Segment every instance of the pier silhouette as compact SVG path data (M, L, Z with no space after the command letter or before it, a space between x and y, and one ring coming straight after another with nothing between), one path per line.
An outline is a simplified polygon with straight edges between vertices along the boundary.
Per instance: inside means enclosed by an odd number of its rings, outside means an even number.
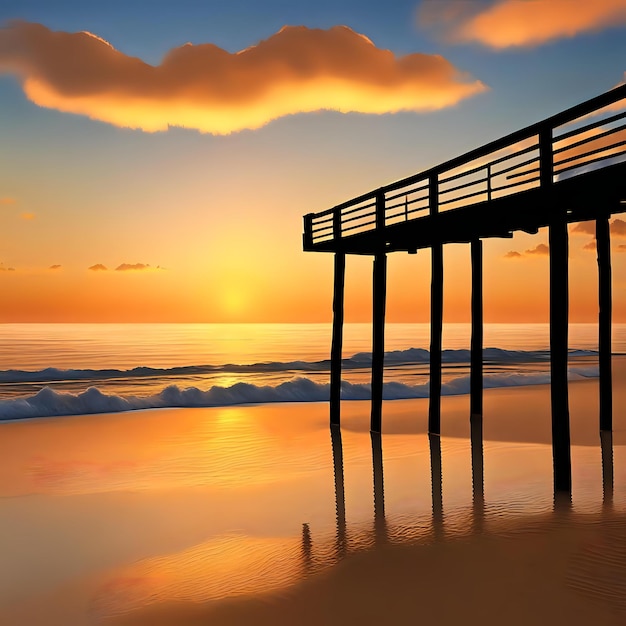
M431 249L430 387L429 433L440 435L441 409L443 298L443 244L452 243L470 244L472 285L471 312L470 415L475 420L483 414L483 260L482 239L497 237L512 237L517 230L533 234L545 227L549 229L550 279L550 356L553 464L555 491L571 491L570 435L567 372L568 352L568 223L595 220L599 285L599 308L600 432L612 432L611 318L612 304L609 217L626 209L626 84L435 167L357 197L322 212L304 216L303 250L334 253L334 288L331 357L330 424L340 424L341 363L343 338L345 259L348 254L373 256L373 338L371 384L371 432L381 433L382 415L387 254L394 252L416 253L419 249Z

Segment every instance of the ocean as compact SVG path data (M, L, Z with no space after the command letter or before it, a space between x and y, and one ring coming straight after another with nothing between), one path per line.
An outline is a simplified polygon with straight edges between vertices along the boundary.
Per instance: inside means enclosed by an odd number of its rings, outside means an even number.
M547 385L521 386L549 380L548 326L486 326L484 420L470 424L467 385L468 325L445 326L445 378L440 437L428 435L428 400L419 399L428 392L428 325L389 325L387 329L386 397L382 436L369 433L369 403L343 402L341 430L328 428L327 396L330 329L329 325L50 325L0 326L1 365L0 508L0 624L38 626L249 625L392 624L498 624L563 623L572 626L616 626L626 622L626 357L613 358L613 433L598 433L597 339L595 326L572 326L570 376L577 380L569 386L572 474L572 494L554 494L550 390ZM346 325L343 398L368 397L370 326ZM614 352L624 351L624 327L615 326Z
M0 324L0 419L111 412L149 408L219 406L281 402L314 402L328 399L331 324ZM486 324L484 330L485 388L549 383L549 326L545 324ZM385 399L419 398L428 396L429 324L388 324L386 330L385 385ZM370 324L346 324L344 329L342 398L359 401L370 397L371 329ZM455 395L469 393L470 324L449 324L444 326L444 395ZM597 325L573 323L570 327L570 379L597 377ZM626 353L626 325L613 325L613 353Z

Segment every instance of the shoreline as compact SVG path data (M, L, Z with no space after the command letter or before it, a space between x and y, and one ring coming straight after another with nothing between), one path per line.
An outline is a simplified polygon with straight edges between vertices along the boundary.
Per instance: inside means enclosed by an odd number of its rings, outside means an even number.
M484 390L483 434L484 440L551 444L550 384L489 388ZM116 422L142 415L159 415L163 413L207 412L218 415L230 411L251 411L260 419L265 419L270 414L290 415L295 412L320 426L329 425L328 401L287 401L281 402L239 404L207 407L164 407L136 409L124 411L72 414L52 416L0 419L0 428L9 429L25 423L58 424L97 418L98 423L104 419ZM598 396L599 378L569 381L571 445L598 445L599 439ZM427 433L429 398L390 399L383 402L382 434L410 434ZM442 411L441 436L467 439L470 435L469 412L469 394L442 395ZM613 445L626 445L626 357L613 357ZM362 432L369 431L369 400L342 400L341 429Z
M175 385L167 385L151 396L119 395L105 393L96 387L90 387L77 393L58 391L53 387L44 387L31 396L0 399L0 409L5 402L4 411L9 411L9 417L0 417L0 424L29 419L66 418L71 416L128 413L147 410L190 409L218 409L232 407L272 406L296 404L324 405L328 403L328 398L298 400L298 396L305 394L327 395L322 389L328 385L327 381L321 382L309 378L296 376L275 386L253 384L242 382L226 387L216 385L203 390L192 387L179 387ZM489 394L499 390L549 387L549 382L533 382L537 378L546 378L544 373L525 373L504 372L501 384L489 385L490 374L485 375L486 383L482 393ZM406 401L428 401L428 395L402 397L401 393L394 385L408 389L423 390L424 384L413 385L388 380L384 383L388 392L383 394L385 404ZM343 381L347 387L342 392L342 405L370 402L368 384ZM443 386L442 400L453 397L462 398L469 397L469 374L449 379ZM243 395L255 395L270 394L268 400L231 401L228 397L243 388L251 388ZM575 384L597 381L599 375L580 373L573 367L572 372L580 377L569 380L570 389ZM31 414L41 404L55 407L55 413L44 415ZM613 363L626 372L626 355L614 356ZM101 405L96 409L61 412L63 406L79 407ZM172 404L158 405L163 401L158 397L164 393L169 394ZM213 400L209 393L223 398L221 402ZM175 404L183 397L189 404ZM460 386L462 392L456 392L460 383L468 383ZM205 395L205 405L198 399ZM517 379L512 385L508 378ZM387 397L394 393L401 397ZM29 401L36 398L36 402L31 405ZM280 393L284 393L286 397L280 399ZM157 405L150 406L151 401ZM19 415L22 410L25 414Z

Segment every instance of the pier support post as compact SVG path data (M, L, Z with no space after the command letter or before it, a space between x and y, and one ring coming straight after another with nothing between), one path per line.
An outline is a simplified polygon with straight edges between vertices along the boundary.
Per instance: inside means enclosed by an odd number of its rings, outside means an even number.
M371 432L381 433L383 389L385 312L386 304L386 277L387 257L383 251L374 255L373 274L373 339L371 385Z
M611 361L612 351L612 297L611 274L610 241L609 218L607 216L596 219L596 226L599 299L599 399L600 431L612 431L612 365Z
M550 346L552 433L554 484L555 491L571 491L571 469L569 413L567 371L568 365L568 237L567 224L563 216L559 216L549 225L550 269Z
M470 417L482 416L483 412L483 248L482 240L478 239L471 242L471 263L472 281L471 304L471 346L470 383Z
M333 320L331 354L330 393L330 424L340 425L341 366L342 360L343 327L344 319L344 293L345 271L345 253L337 252L334 257L334 284L333 307Z
M430 351L430 377L429 400L429 433L440 434L441 399L442 375L442 336L443 314L443 246L440 242L431 247L431 298Z

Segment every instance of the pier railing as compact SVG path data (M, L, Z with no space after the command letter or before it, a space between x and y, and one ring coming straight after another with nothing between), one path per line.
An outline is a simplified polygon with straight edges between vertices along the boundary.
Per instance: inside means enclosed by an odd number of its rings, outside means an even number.
M304 216L304 250L314 250L318 244L334 243L340 248L342 240L359 235L383 230L387 227L437 213L491 201L524 191L547 186L564 179L626 160L626 84L551 117L430 169L372 191L319 213Z

